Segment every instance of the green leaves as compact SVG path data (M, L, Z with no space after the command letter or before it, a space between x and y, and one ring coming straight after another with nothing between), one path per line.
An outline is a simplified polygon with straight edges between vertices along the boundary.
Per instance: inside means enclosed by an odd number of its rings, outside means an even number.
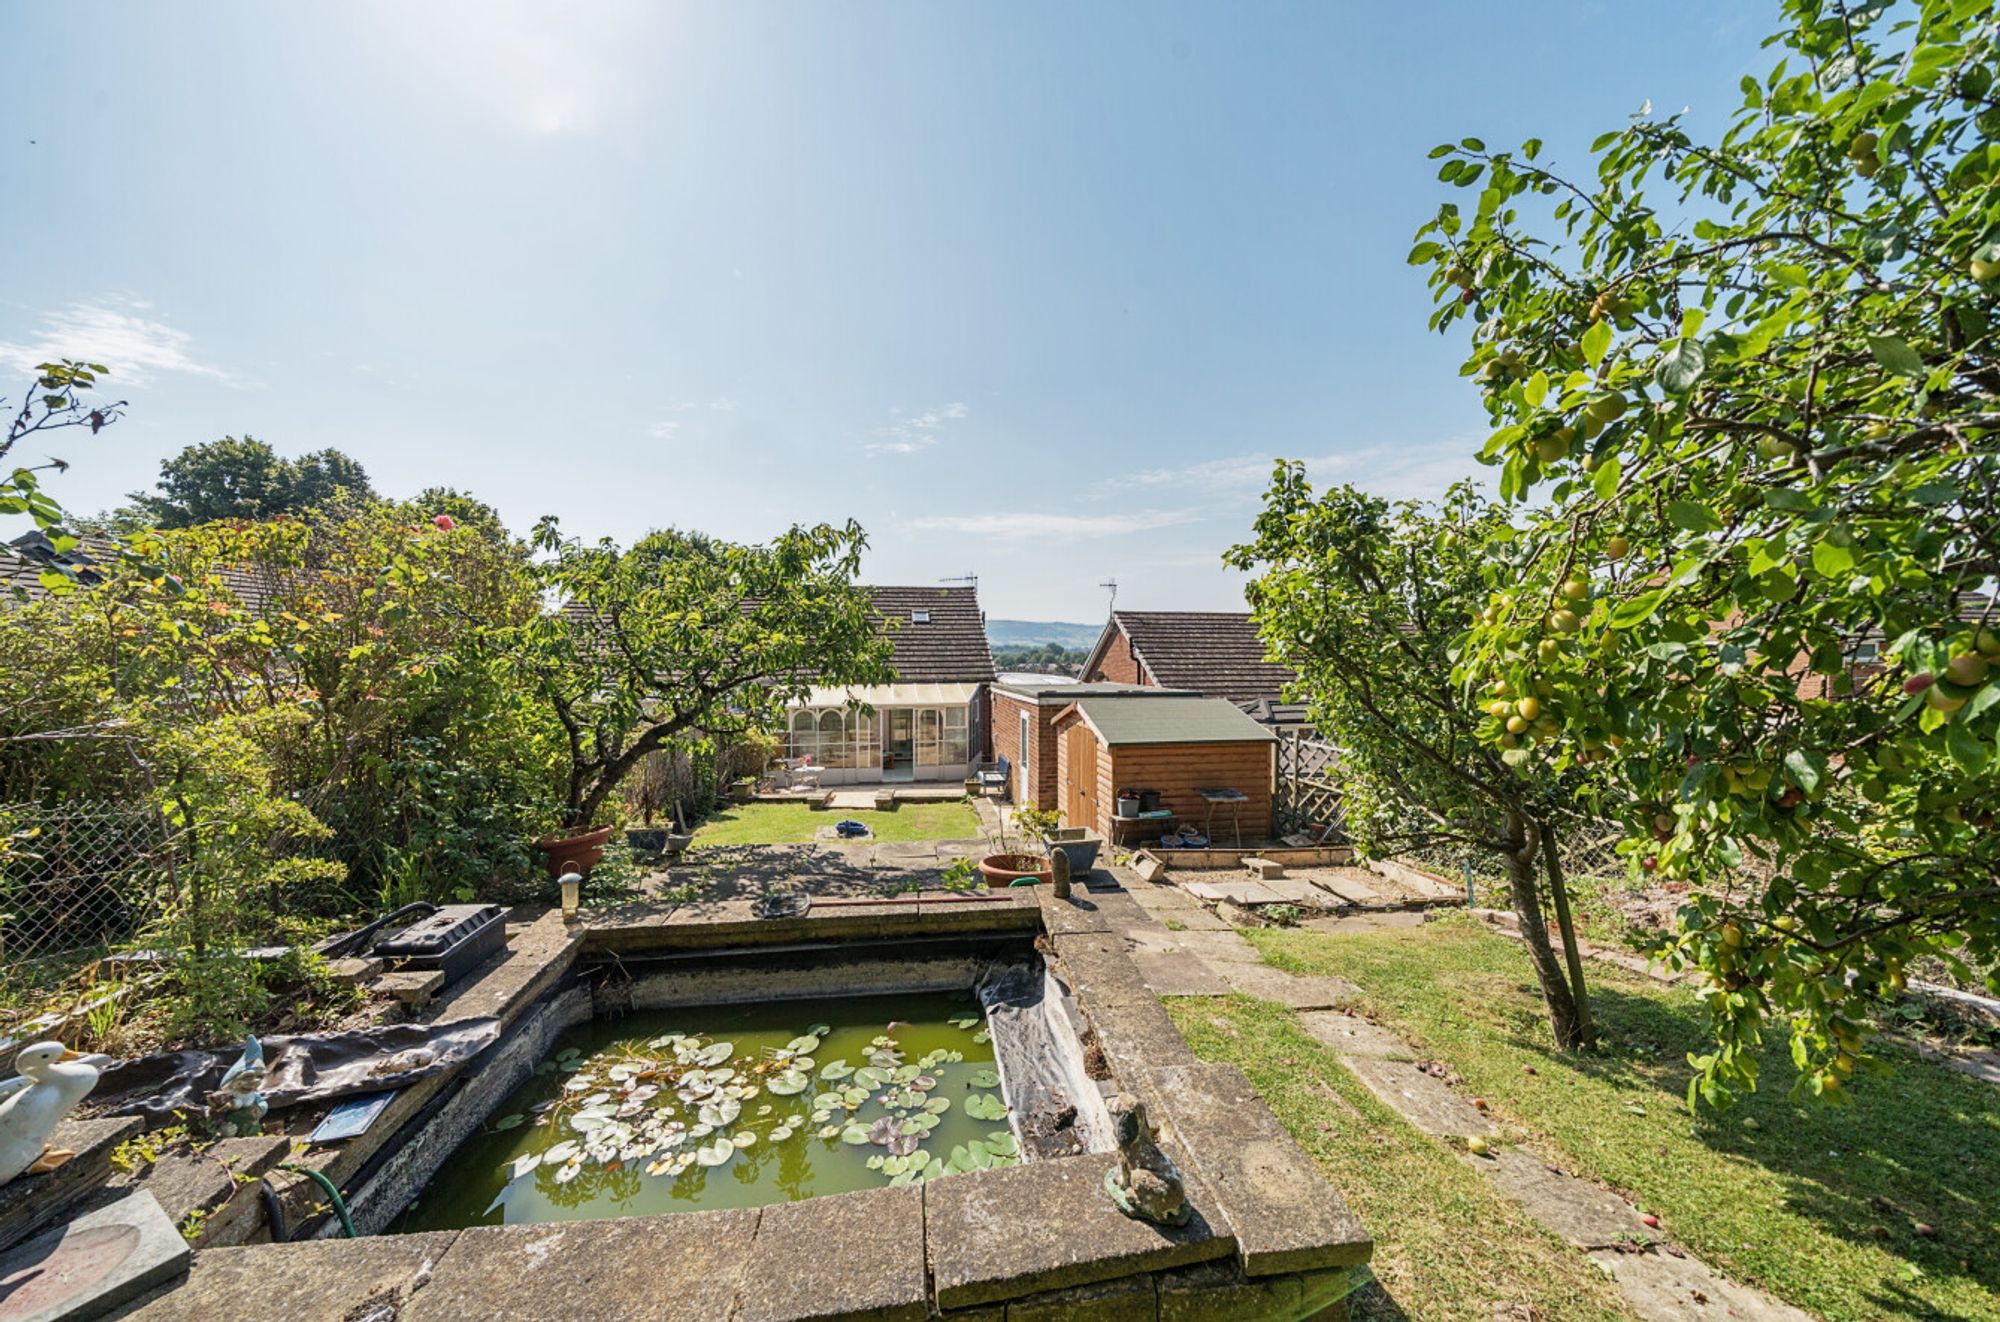
M1600 320L1593 323L1583 336L1581 342L1581 348L1587 362L1594 367L1600 364L1609 348L1613 337L1613 332L1608 320Z
M1872 334L1867 337L1867 344L1870 352L1883 367L1896 374L1916 378L1923 377L1926 370L1924 362L1900 336L1885 334Z
M1693 533L1707 533L1720 531L1723 526L1716 514L1704 504L1684 499L1678 499L1667 502L1667 514L1674 526Z
M1663 390L1673 394L1684 394L1693 389L1700 379L1706 367L1706 355L1699 341L1689 338L1674 341L1659 357L1655 366L1655 378Z

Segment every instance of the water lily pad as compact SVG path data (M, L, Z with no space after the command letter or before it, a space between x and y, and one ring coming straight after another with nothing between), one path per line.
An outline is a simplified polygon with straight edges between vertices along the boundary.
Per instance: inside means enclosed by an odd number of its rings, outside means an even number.
M919 1074L909 1081L910 1089L920 1092L928 1092L937 1086L937 1079L927 1074Z
M897 1121L890 1117L883 1117L870 1126L867 1137L869 1142L878 1146L886 1146L899 1136L899 1126Z
M833 1139L837 1138L841 1135L842 1131L840 1127L828 1125L823 1127L819 1131L819 1137L823 1139Z
M581 1149L579 1144L571 1140L565 1140L549 1146L542 1155L542 1163L548 1165L559 1165L570 1160L579 1154Z
M924 1110L934 1116L939 1115L950 1109L951 1101L948 1097L930 1096L924 1103Z
M988 1136L986 1142L988 1147L997 1156L1015 1157L1019 1155L1018 1142L1012 1134L1006 1131L995 1131Z
M704 1047L699 1054L699 1058L704 1065L714 1066L730 1059L735 1050L733 1042L717 1042Z
M770 1142L780 1143L790 1139L796 1130L792 1127L782 1125L773 1129L769 1136Z
M892 1136L887 1146L888 1150L892 1155L901 1156L906 1156L916 1151L921 1141L921 1137L916 1135L898 1134Z
M976 1093L965 1099L964 1108L966 1115L979 1120L996 1120L1004 1118L1008 1113L1008 1107L1002 1099L991 1093Z
M496 1132L511 1130L518 1127L525 1122L526 1116L520 1113L512 1113L503 1116L496 1120L493 1127Z
M806 1055L814 1051L819 1047L821 1040L819 1036L812 1034L807 1034L793 1039L787 1043L785 1050L795 1055Z
M893 1082L901 1084L908 1084L919 1076L922 1072L922 1066L915 1064L909 1064L898 1067L891 1076Z
M854 1067L843 1058L839 1058L821 1064L819 1072L822 1080L830 1082L843 1079L854 1073Z
M731 1140L734 1146L739 1150L754 1145L757 1140L757 1136L753 1131L743 1130L734 1135Z
M556 1171L555 1179L558 1184L566 1184L575 1178L581 1171L581 1165L573 1162L563 1166Z
M968 1081L970 1087L977 1089L990 1089L997 1088L1001 1082L999 1074L991 1069L982 1069L972 1074Z
M804 1091L810 1084L810 1079L807 1075L796 1070L788 1070L767 1080L766 1088L773 1094L783 1096L794 1095Z
M517 1158L509 1164L511 1178L517 1179L528 1174L541 1164L543 1157L543 1153L531 1153Z
M864 1090L872 1090L882 1086L888 1082L890 1076L888 1070L879 1066L870 1065L862 1067L854 1072L854 1082L857 1087Z
M984 1044L990 1042L991 1038L991 1034L989 1030L982 1030L975 1034L973 1040L975 1043Z
M703 1103L699 1110L699 1119L703 1124L719 1127L733 1123L741 1113L742 1104L734 1098L724 1097Z
M703 1167L714 1167L722 1165L734 1155L736 1148L732 1141L726 1136L721 1136L696 1151L695 1156L696 1162Z
M859 1086L844 1090L842 1105L849 1108L857 1107L866 1101L869 1095L869 1088Z
M977 1027L981 1020L976 1016L961 1016L952 1018L948 1021L951 1026L960 1029L971 1029Z
M806 1034L823 1038L832 1031L829 1025L823 1024L815 1024L807 1027Z
M843 1129L840 1134L841 1141L846 1144L854 1146L866 1145L870 1142L869 1130L865 1127L858 1124L850 1124Z

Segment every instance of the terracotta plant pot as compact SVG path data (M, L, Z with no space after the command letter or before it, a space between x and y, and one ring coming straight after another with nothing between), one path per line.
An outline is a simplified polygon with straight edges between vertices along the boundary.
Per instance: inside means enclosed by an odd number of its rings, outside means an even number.
M614 828L606 826L578 834L545 837L534 841L534 847L542 853L550 876L557 877L570 870L586 874L600 861Z
M983 858L977 866L990 889L1008 888L1017 878L1030 878L1037 884L1050 883L1051 873L1049 861L1043 856L1028 854L997 854Z

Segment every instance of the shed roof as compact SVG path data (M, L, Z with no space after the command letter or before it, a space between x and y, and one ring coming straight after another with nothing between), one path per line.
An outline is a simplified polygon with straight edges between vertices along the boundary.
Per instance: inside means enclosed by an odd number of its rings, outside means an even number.
M1135 657L1157 684L1240 701L1281 696L1284 685L1296 677L1290 668L1266 659L1266 646L1251 615L1245 612L1116 611L1086 663L1086 673L1100 664L1113 631L1123 633Z
M1143 697L1170 697L1197 696L1184 691L1157 687L1109 683L1085 683L1047 684L1004 679L994 685L995 690L1018 700L1045 705L1067 705L1089 697L1120 696Z
M1094 728L1107 746L1276 742L1276 734L1252 720L1227 700L1188 695L1086 697L1074 704L1077 711Z

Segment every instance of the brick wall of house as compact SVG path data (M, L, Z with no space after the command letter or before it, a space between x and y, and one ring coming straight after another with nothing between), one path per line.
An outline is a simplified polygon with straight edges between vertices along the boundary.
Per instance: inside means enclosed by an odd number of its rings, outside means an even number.
M1145 675L1132 654L1129 643L1122 631L1114 631L1103 657L1096 668L1082 677L1085 683L1104 682L1140 685L1150 685L1154 682Z
M1042 807L1054 807L1057 788L1057 761L1055 737L1052 724L1059 707L1042 707L994 689L991 695L992 733L995 755L1008 757L1011 766L1021 763L1020 719L1023 712L1028 715L1030 732L1026 782L1028 797ZM1009 791L1018 801L1024 781L1018 771L1010 780Z

